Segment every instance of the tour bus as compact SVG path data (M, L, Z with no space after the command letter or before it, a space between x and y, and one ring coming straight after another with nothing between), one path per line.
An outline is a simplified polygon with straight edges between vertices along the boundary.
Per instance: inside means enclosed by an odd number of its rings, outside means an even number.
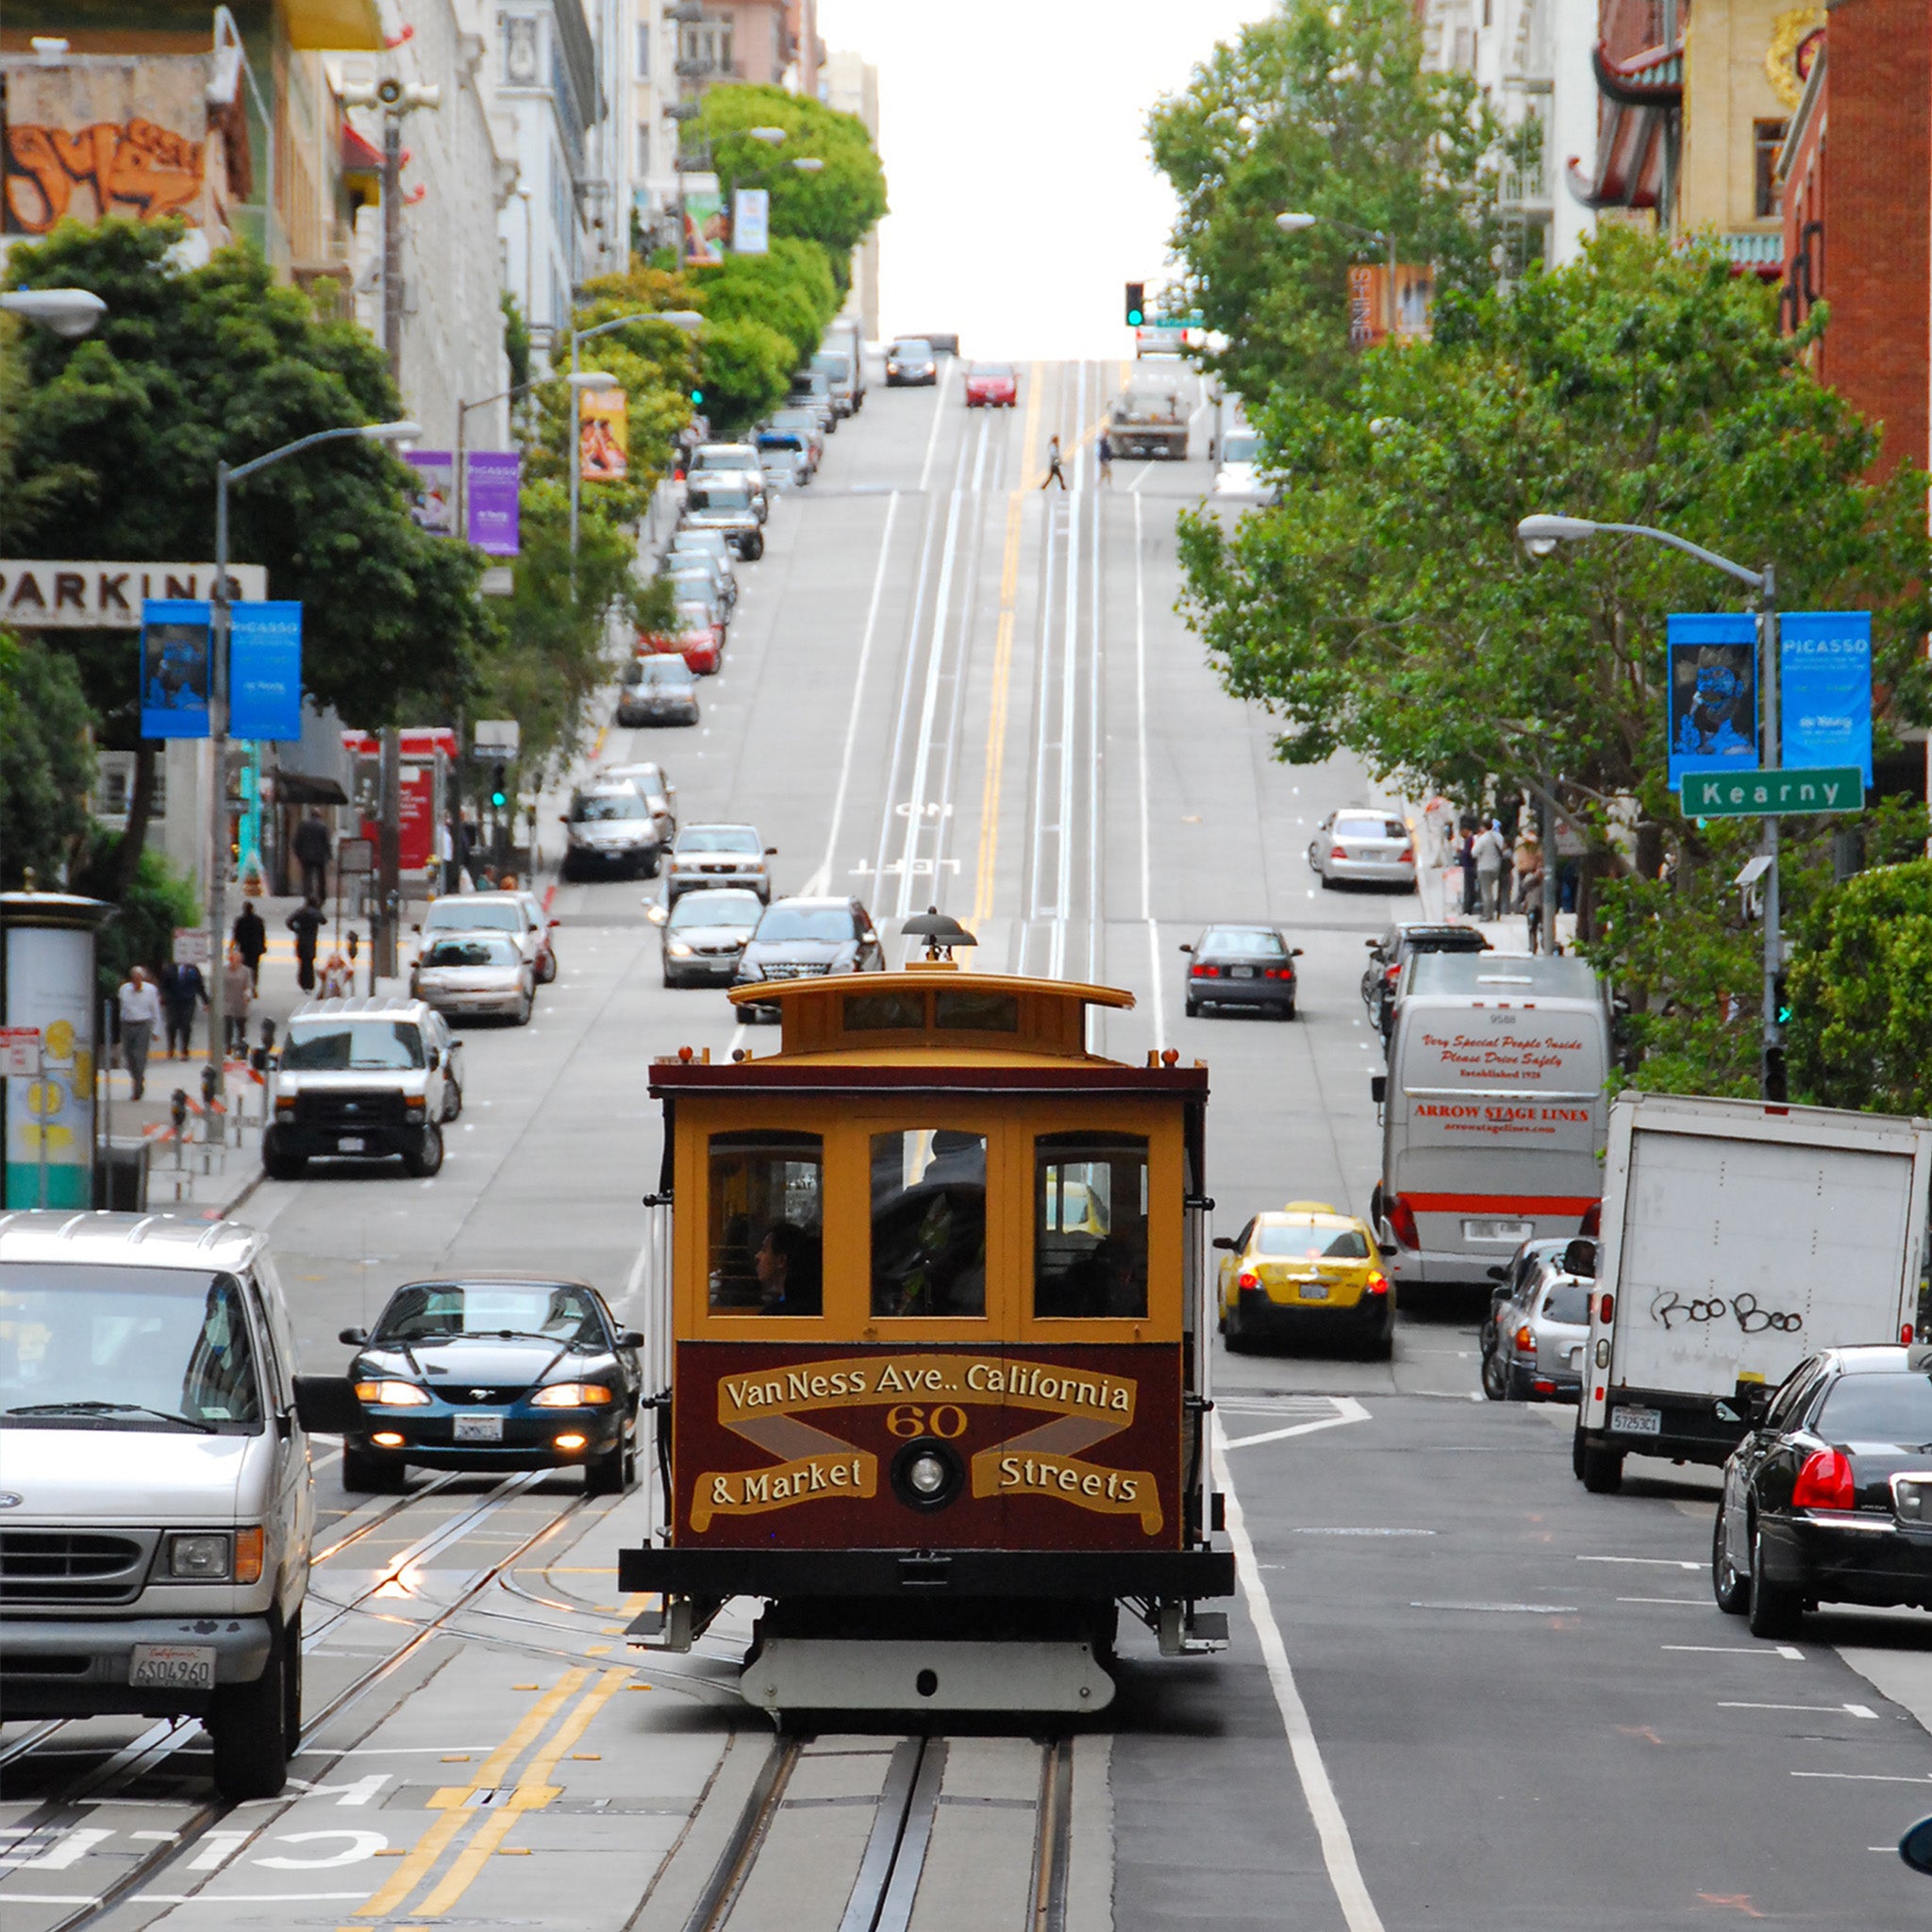
M1596 974L1580 959L1484 953L1416 953L1397 991L1387 1074L1371 1081L1383 1129L1383 1159L1372 1208L1398 1291L1481 1283L1526 1240L1594 1233L1602 1197L1609 1033L1607 1006Z

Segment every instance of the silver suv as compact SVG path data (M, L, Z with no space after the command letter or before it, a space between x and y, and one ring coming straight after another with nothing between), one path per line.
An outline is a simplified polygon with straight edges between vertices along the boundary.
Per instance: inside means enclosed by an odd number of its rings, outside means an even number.
M270 1798L281 1790L300 1726L301 1624L314 1525L308 1438L294 1403L292 1333L263 1234L232 1223L65 1211L0 1216L0 1704L10 1720L119 1714L200 1719L212 1740L214 1783L229 1801Z
M462 1105L460 1048L441 1014L419 999L381 996L314 1001L299 1008L290 1020L283 1044L272 1060L269 1095L272 1118L261 1143L263 1169L272 1179L298 1179L311 1158L341 1156L363 1158L400 1157L407 1174L423 1178L438 1173L443 1158L442 1124L455 1119Z

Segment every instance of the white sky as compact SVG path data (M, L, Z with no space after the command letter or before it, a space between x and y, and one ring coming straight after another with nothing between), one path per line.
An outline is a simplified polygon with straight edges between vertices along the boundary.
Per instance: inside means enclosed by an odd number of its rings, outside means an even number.
M1125 280L1163 281L1174 207L1164 180L1154 174L1141 132L1145 113L1159 94L1179 90L1214 44L1272 9L1265 0L819 0L820 35L827 47L857 52L879 70L881 151L893 211L881 226L881 325L887 335L926 328L958 332L966 357L1118 357L1132 353L1121 308Z

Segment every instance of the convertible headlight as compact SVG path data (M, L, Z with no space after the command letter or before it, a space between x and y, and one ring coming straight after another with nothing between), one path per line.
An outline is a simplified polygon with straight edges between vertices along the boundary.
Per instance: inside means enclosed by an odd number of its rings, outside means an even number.
M399 1380L380 1379L357 1382L354 1386L358 1401L376 1407L400 1407L427 1406L432 1398L422 1387Z
M615 1399L613 1391L605 1385L577 1382L566 1382L543 1387L530 1398L532 1406L558 1408L609 1406Z

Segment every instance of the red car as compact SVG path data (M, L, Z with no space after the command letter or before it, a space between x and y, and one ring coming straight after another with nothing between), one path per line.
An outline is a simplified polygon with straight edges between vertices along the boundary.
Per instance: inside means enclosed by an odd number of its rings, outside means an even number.
M964 391L966 407L1014 407L1017 397L1017 376L1011 365L982 363L974 365L965 378Z
M638 633L638 655L680 654L694 675L710 675L719 669L722 653L722 637L706 605L679 602L675 630Z

